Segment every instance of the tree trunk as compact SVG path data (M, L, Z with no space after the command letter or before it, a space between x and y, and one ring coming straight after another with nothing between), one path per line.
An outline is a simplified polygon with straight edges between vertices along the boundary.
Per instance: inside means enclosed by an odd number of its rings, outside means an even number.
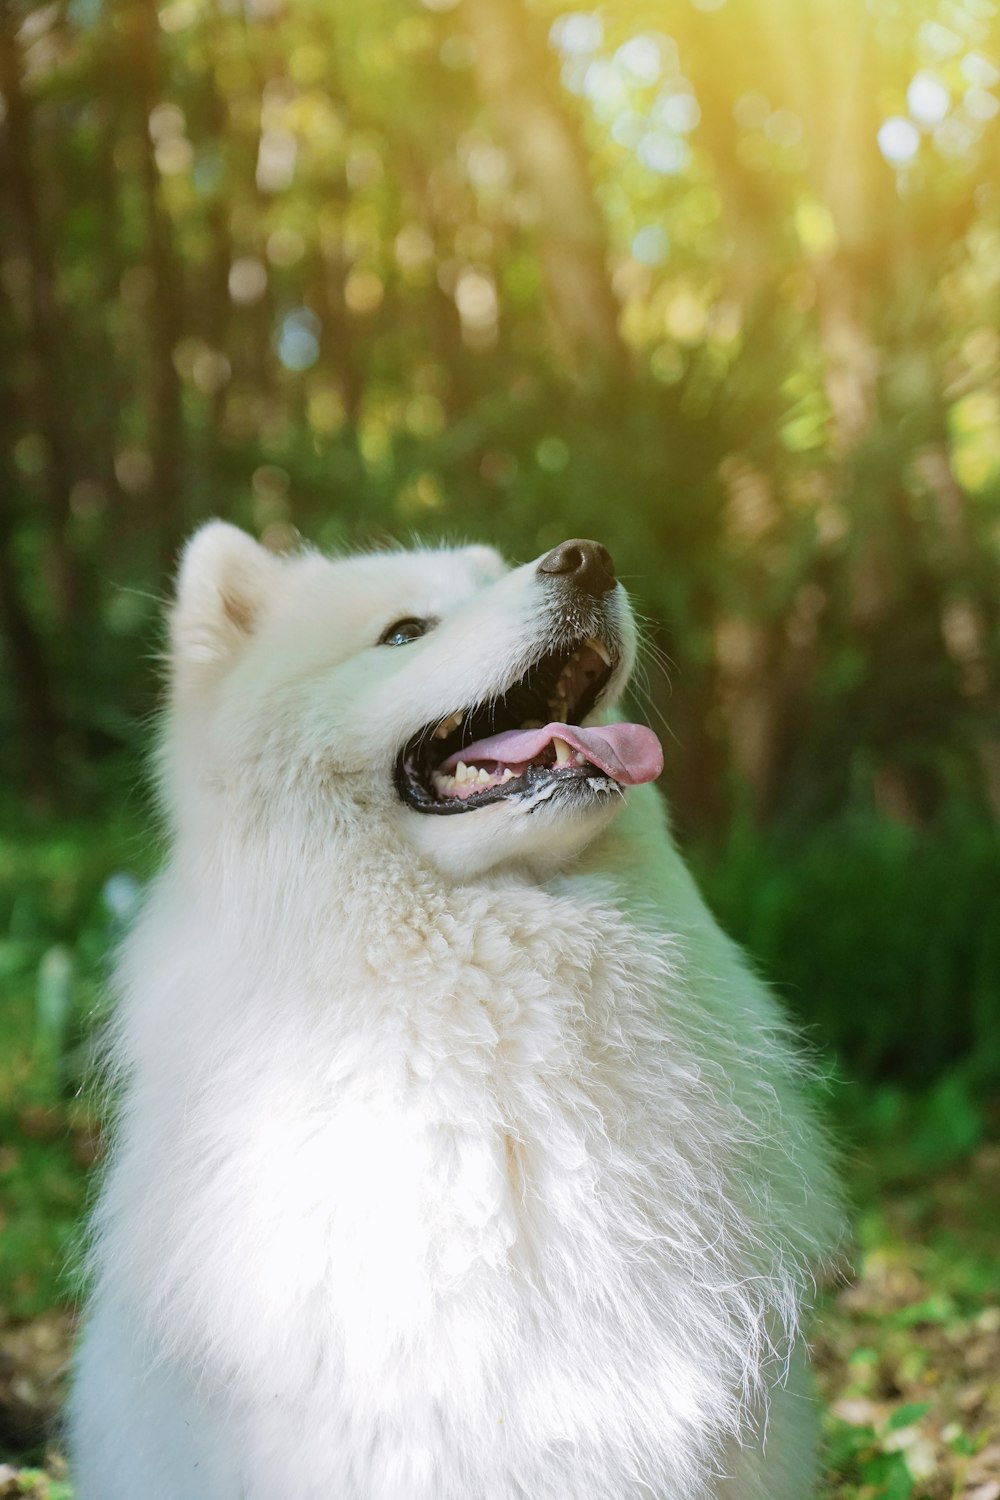
M174 250L170 223L161 199L159 171L149 127L151 111L164 97L156 0L130 0L123 10L134 80L141 154L140 171L146 226L146 257L152 283L150 456L152 463L151 497L161 566L171 568L181 532L179 497L183 435L180 379L174 364L174 351L183 331L181 273Z
M476 72L481 95L493 114L519 180L535 200L541 255L552 325L562 355L580 377L602 369L618 376L627 370L628 356L618 330L618 308L608 275L605 226L593 193L585 152L568 111L549 82L545 44L520 0L465 0L460 10L474 47Z
M230 190L216 190L208 214L212 250L205 276L206 297L202 320L208 344L213 353L229 355L232 305L229 292L229 275L234 256L233 242L230 224L231 201ZM213 5L205 33L209 63L204 72L204 127L218 152L230 165L226 135L228 122L225 102L219 91L214 61L221 49L223 18L219 5ZM207 440L206 468L215 489L221 454L221 438L227 399L227 380L220 380L210 397L210 416Z
M51 238L42 224L36 193L37 174L33 156L31 101L24 92L16 16L10 0L0 0L0 88L7 114L0 128L0 184L13 230L28 267L29 322L34 372L31 400L34 416L45 442L46 562L55 618L63 628L70 623L80 603L80 578L68 538L69 494L74 477L68 435L72 424L62 357L62 340L55 286L55 271L49 248Z
M20 596L13 560L12 544L14 521L11 509L12 482L3 459L4 450L0 446L0 630L19 736L19 747L25 784L37 799L48 800L54 787L55 749L58 723L52 700L49 670L41 642Z
M119 179L114 162L114 147L120 136L123 109L119 93L105 85L101 111L100 141L95 185L100 221L106 235L98 275L98 307L103 315L95 332L95 349L102 373L99 476L109 498L111 513L117 523L121 522L122 492L114 469L120 434L120 414L126 402L125 384L107 314L119 298L124 266L120 243ZM108 26L100 56L103 61L114 64L119 60L119 50Z

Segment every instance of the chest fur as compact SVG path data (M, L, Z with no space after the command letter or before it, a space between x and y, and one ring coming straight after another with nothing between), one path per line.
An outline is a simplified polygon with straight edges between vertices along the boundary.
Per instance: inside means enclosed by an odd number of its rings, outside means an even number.
M447 906L395 924L372 924L360 942L311 949L303 963L235 984L230 954L180 1022L135 1034L137 1078L103 1205L103 1251L156 1340L235 1399L254 1403L278 1376L284 1399L360 1422L428 1428L444 1410L457 1431L483 1434L483 1418L537 1435L538 1452L602 1429L631 1452L643 1433L735 1427L749 1370L793 1295L799 1264L783 1225L800 1206L782 1145L765 1161L776 1134L761 1087L762 1041L735 1028L711 1027L676 952L621 916L599 890L575 889L571 898L491 892L458 912Z

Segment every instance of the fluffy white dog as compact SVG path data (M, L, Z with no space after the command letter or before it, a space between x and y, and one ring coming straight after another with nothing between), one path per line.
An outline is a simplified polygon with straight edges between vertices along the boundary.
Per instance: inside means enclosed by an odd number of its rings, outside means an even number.
M172 615L171 696L160 761L173 850L121 959L115 1053L122 1103L94 1226L93 1285L69 1414L78 1500L806 1500L814 1473L816 1416L805 1369L800 1321L818 1270L835 1256L841 1219L826 1146L805 1099L803 1070L772 1000L710 917L672 845L653 781L663 762L651 731L615 721L611 706L633 668L636 632L607 551L575 540L514 571L488 548L277 559L233 527L213 522L188 545Z

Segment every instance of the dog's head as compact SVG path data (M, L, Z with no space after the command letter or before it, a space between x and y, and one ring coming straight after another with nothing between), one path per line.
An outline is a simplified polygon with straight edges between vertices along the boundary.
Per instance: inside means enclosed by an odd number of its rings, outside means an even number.
M172 701L165 760L168 795L179 816L195 802L197 819L212 819L228 807L241 816L307 818L316 826L388 820L429 857L451 874L470 874L510 859L561 859L578 851L614 815L627 786L655 778L663 765L658 742L646 727L610 721L610 707L628 679L636 655L633 619L608 552L594 541L569 540L536 561L511 571L491 548L423 549L329 559L313 553L278 559L231 525L211 522L194 537L185 552L171 624Z

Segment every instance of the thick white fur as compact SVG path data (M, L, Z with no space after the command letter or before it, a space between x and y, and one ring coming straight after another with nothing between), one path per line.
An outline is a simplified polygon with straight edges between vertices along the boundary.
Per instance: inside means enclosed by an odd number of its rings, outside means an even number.
M656 791L634 790L618 815L498 806L450 818L423 817L402 805L391 782L396 751L423 724L502 687L530 660L551 623L551 600L532 565L509 573L487 548L277 561L233 529L215 523L196 536L185 557L172 624L172 694L161 763L174 849L121 959L115 1059L122 1090L121 1115L94 1225L94 1282L71 1402L70 1433L78 1500L807 1500L813 1476L815 1414L803 1368L800 1320L817 1270L834 1256L841 1224L826 1146L805 1102L800 1064L771 998L709 916L672 844ZM374 647L382 628L403 615L441 617L431 634L403 648ZM621 590L614 604L632 665L631 621Z

